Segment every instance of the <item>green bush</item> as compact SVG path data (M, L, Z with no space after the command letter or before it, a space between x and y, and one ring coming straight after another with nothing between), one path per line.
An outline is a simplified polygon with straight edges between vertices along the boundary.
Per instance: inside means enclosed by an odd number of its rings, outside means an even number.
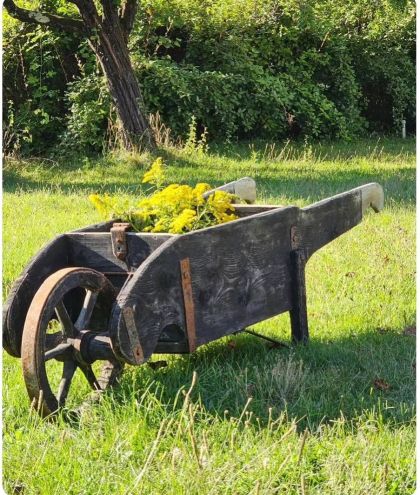
M90 74L78 79L73 82L68 84L68 90L65 95L69 110L67 118L65 132L61 135L60 144L60 148L64 150L74 150L75 145L81 150L86 151L90 150L101 149L104 139L104 132L110 112L110 97L107 90L106 82L102 76L95 74Z
M210 139L230 140L255 137L274 140L302 136L318 138L350 138L367 131L394 132L404 117L408 120L408 129L414 131L415 123L415 5L413 1L383 0L358 0L350 3L343 0L309 0L303 3L297 0L217 0L210 2L195 0L145 0L141 3L130 42L132 58L150 112L159 112L165 124L171 128L174 135L186 138L191 118L195 116L199 135L206 128ZM23 151L40 152L60 141L84 149L101 149L110 113L109 100L102 76L98 75L94 58L85 43L70 36L11 24L8 20L5 25L5 61L4 65L5 95L5 150L19 148ZM50 0L58 12L66 6L65 0Z
M59 51L63 49L69 40L44 30L38 27L22 26L24 29L5 31L5 44L3 66L3 82L4 142L6 151L14 151L25 152L34 150L43 151L50 145L56 142L60 133L64 128L64 121L63 116L66 110L63 98L67 80L66 75L59 65Z
M193 114L199 125L208 129L210 137L224 139L255 137L279 139L294 133L301 133L313 137L347 137L358 132L360 128L360 118L357 114L355 119L348 119L325 94L322 88L308 77L302 76L298 79L288 74L272 75L261 68L249 66L248 74L223 73L216 71L201 70L193 66L180 65L168 60L144 60L136 66L150 112L158 111L163 119L176 134L185 134Z

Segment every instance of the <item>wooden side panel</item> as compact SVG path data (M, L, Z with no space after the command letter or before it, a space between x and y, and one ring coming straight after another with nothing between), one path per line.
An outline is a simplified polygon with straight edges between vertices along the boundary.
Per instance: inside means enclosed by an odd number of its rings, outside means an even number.
M100 233L90 232L67 233L71 248L71 264L74 266L80 266L92 268L106 274L117 273L125 273L135 271L151 253L171 236L170 234L166 235L161 235L127 233L126 237L127 239L128 253L124 261L117 259L113 253L111 235L109 232Z
M126 361L132 364L141 364L138 359L139 353L134 353L134 346L140 344L144 361L148 359L155 349L159 337L165 330L170 325L185 329L179 266L174 257L172 246L180 237L174 235L152 253L120 291L110 321L109 330L114 351ZM128 308L132 309L132 314L127 318ZM138 334L138 339L133 338L134 333Z
M198 346L239 330L254 323L288 310L292 308L290 241L290 226L295 223L299 212L298 208L292 207L266 212L223 225L206 229L170 239L153 253L120 292L110 325L111 337L122 357L132 364L138 364L132 350L127 325L132 327L134 323L125 321L123 311L126 306L134 310L134 320L145 361L153 353L161 333L167 326L176 325L186 331L180 268L180 260L189 258L195 312L196 342Z
M271 210L282 208L282 206L276 205L270 205L238 204L234 205L236 215L241 218L252 215L261 213L267 211L273 211Z
M352 191L335 196L319 202L300 210L299 220L295 234L296 241L294 249L304 249L307 257L308 258L317 250L361 222L362 218L361 191L357 189Z
M21 344L23 328L29 306L36 292L44 280L54 272L62 268L69 266L69 246L65 234L57 237L38 252L27 265L22 273L13 285L3 308L3 346L8 353L16 357L20 357Z

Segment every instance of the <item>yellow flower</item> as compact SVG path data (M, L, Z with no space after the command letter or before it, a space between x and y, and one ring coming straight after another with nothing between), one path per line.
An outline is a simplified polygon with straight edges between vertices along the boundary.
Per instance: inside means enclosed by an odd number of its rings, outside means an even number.
M233 220L238 217L232 213L235 209L231 201L233 200L234 196L230 194L223 191L215 191L215 193L210 196L207 201L210 213L215 217L217 223L224 223ZM230 212L229 214L226 212Z
M176 218L175 218L171 224L170 233L182 233L186 229L191 229L194 223L197 218L195 210L189 209L184 209L180 215Z
M105 195L102 197L97 194L91 194L88 198L89 200L104 219L107 219L109 213L110 207L110 199L108 195Z
M213 194L210 195L208 199L208 203L213 207L217 209L217 210L228 209L234 210L234 206L231 204L232 198L233 200L233 195L220 190L216 190Z
M220 224L229 222L234 220L238 218L235 214L227 214L223 212L215 212L214 215L216 220L215 224Z
M210 190L211 186L205 183L197 183L194 188L188 185L171 184L164 188L161 187L164 179L163 159L158 157L152 165L149 171L143 176L143 183L151 183L157 186L156 192L140 198L134 202L115 196L93 194L88 197L90 201L104 218L120 218L131 223L134 229L141 232L166 232L179 234L235 220L234 207L232 203L234 196L223 191L215 191L208 198L203 198L203 194Z
M168 223L168 219L162 218L159 220L158 220L154 227L151 230L151 232L168 232L168 227L169 229Z
M193 190L193 193L195 197L197 206L198 205L203 205L205 201L204 197L203 199L203 194L211 189L210 185L206 183L198 183Z
M141 183L150 183L155 185L160 186L164 180L163 159L159 156L153 163L149 171L147 171L144 175Z

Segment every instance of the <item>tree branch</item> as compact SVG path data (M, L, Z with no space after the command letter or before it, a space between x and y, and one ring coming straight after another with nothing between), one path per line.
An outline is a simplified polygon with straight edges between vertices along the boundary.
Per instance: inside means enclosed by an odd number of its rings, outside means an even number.
M120 11L120 21L124 34L127 39L134 25L135 18L137 10L138 0L125 0L125 1Z
M59 16L45 12L33 11L21 8L16 5L13 0L4 0L3 5L10 16L23 22L34 24L43 25L52 29L57 28L72 32L81 33L85 30L82 20Z
M97 28L101 23L100 17L97 10L93 0L67 0L68 2L76 5L79 11L84 23L85 29L91 32Z

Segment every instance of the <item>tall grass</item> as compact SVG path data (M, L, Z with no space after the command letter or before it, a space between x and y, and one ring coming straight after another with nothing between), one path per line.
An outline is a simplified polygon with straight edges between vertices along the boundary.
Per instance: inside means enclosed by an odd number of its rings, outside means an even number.
M222 494L412 494L415 487L414 449L415 341L408 330L415 324L415 171L414 142L397 140L363 141L352 144L266 144L214 146L209 153L194 156L169 147L161 152L169 165L170 181L223 183L243 175L257 178L259 202L303 205L373 180L385 186L386 207L381 214L368 213L361 224L315 254L307 266L308 306L311 340L307 347L272 348L253 336L240 334L201 347L192 356L156 356L153 360L166 360L167 367L127 367L119 388L105 394L99 402L88 402L79 416L70 421L63 416L54 423L41 420L30 411L18 360L3 354L4 486L7 493L44 494L134 494L139 493ZM92 190L136 194L139 178L152 159L151 155L117 154L98 160L89 159L60 163L37 160L6 162L4 174L4 293L29 259L51 236L98 220L85 196ZM287 314L256 325L256 330L286 341L291 333Z

